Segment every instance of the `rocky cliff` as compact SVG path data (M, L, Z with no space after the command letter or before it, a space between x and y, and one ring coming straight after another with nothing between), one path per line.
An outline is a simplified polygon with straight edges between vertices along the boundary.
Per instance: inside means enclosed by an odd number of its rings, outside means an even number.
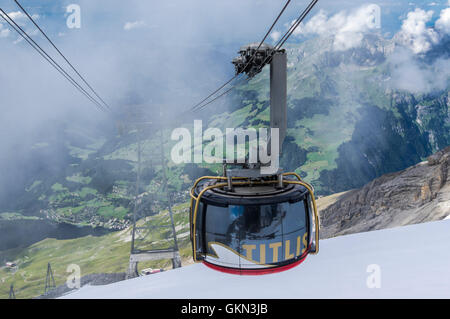
M360 189L352 190L341 195L336 202L320 211L321 223L321 238L327 238L352 233L381 229L443 219L450 215L450 146L430 156L427 160L400 172L387 174L375 179Z

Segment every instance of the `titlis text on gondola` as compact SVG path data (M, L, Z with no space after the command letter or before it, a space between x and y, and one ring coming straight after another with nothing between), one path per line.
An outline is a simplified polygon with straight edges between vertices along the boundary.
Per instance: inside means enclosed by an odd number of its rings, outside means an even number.
M174 141L179 141L172 147L171 154L171 159L175 164L188 163L195 163L200 164L204 162L212 164L215 163L223 163L225 159L227 163L246 163L254 164L261 163L261 174L273 174L277 172L279 167L279 128L270 128L270 135L267 128L259 128L258 130L254 128L226 128L225 135L220 128L210 127L203 132L203 124L201 120L194 120L193 135L188 128L177 128L172 131L171 138ZM248 146L248 157L246 158L247 144Z

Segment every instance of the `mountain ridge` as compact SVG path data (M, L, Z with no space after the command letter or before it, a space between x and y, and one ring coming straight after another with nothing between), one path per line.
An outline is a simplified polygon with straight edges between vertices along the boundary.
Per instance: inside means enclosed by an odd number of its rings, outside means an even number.
M333 203L320 212L321 222L321 238L328 238L346 234L355 233L444 219L450 215L450 146L430 156L425 161L401 171L387 174L375 179L360 189L349 191L343 194Z

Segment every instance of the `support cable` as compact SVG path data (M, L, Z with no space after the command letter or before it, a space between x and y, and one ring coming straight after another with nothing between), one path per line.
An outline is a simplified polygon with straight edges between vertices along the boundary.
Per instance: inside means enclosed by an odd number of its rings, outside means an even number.
M192 107L191 111L196 111L202 109L206 106L210 104L226 94L236 87L236 85L232 87L212 100L203 105L202 104L219 91L235 79L241 74L239 73L233 77L201 101ZM251 58L247 62L243 69L244 71L249 64L253 61L256 56L257 52L271 32L278 21L288 6L291 1L292 0L288 0L274 21L269 29L264 36Z
M22 6L17 0L14 0L19 7L31 21L36 27L44 36L67 63L72 69L81 79L89 88L95 95L104 105L106 108L110 109L110 107L99 95L86 80L78 71L69 61L65 56L57 47L35 21Z
M100 110L105 111L104 107L97 101L82 87L61 67L54 59L50 56L14 21L4 10L0 8L0 15L8 24L11 28L19 34L22 38L26 40L29 45L33 48L48 62L62 75L81 93L87 97L91 102L97 106Z

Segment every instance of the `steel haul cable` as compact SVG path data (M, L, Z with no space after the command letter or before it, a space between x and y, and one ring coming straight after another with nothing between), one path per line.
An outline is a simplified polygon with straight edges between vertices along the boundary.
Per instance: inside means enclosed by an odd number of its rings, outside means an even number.
M312 0L307 7L295 21L288 30L279 41L278 41L273 50L275 52L280 49L293 33L304 19L314 7L318 0ZM245 69L253 60L255 56L257 51L270 33L273 28L290 2L290 0L288 0L284 7L259 45L258 48L246 64L243 69ZM195 111L202 109L215 101L229 92L237 86L237 84L213 99L204 104L199 106ZM268 55L260 66L259 71L268 63L269 63L273 55ZM222 88L229 83L227 83L220 88L201 102L200 104L207 100L211 96ZM248 77L247 81L250 79Z
M103 105L95 99L76 81L51 57L19 26L2 10L2 11L5 16L1 15L9 25L17 32L54 67L73 85L93 103L102 110L106 112L105 108L110 109L109 105L105 102L93 88L57 47L17 0L14 0L19 7L62 57L72 69L103 104ZM234 85L211 100L208 100L225 87L236 79L242 73L238 73L206 97L192 107L190 111L195 112L202 109L234 89L238 84ZM289 29L277 43L274 47L273 52L280 49L293 33L306 16L312 9L319 0L313 0L292 25ZM257 50L260 48L271 32L288 6L291 0L288 0L285 4L258 46L254 53L244 67L244 69L254 60ZM259 68L260 71L267 62L272 58L272 54L270 54ZM16 26L15 28L5 17L6 15ZM251 78L250 77L246 79L247 83Z
M5 21L9 24L11 28L15 30L20 36L26 40L28 44L32 47L60 73L78 90L90 100L100 110L105 111L104 107L97 101L66 72L54 59L50 56L16 23L4 10L0 8L0 14Z
M273 52L275 52L280 49L304 19L312 9L318 1L319 0L312 0L308 6L295 21L288 30L279 41L278 41L273 50ZM272 55L268 55L261 65L262 66L259 68L259 72L268 62L269 64L272 57Z
M106 108L110 109L109 105L102 99L92 87L85 79L69 61L63 54L50 39L47 35L39 26L35 21L22 6L17 0L14 0L15 2L36 27L44 36L67 63L72 69L82 80L89 88L95 95L104 105Z
M192 112L194 112L198 111L204 108L208 105L212 103L228 93L239 85L242 85L247 82L250 81L251 78L249 77L240 83L238 83L222 93L213 99L214 100L208 101L208 102L197 109Z
M230 83L240 75L238 74L237 74L234 76L226 82L213 92L205 98L196 104L191 108L191 111L195 111L197 107L201 106L201 104L207 100L212 96L222 89L223 88Z
M279 46L280 49L288 39L293 33L295 30L309 13L313 8L318 1L319 0L313 0L300 16L290 29L291 30L287 32L289 33Z

